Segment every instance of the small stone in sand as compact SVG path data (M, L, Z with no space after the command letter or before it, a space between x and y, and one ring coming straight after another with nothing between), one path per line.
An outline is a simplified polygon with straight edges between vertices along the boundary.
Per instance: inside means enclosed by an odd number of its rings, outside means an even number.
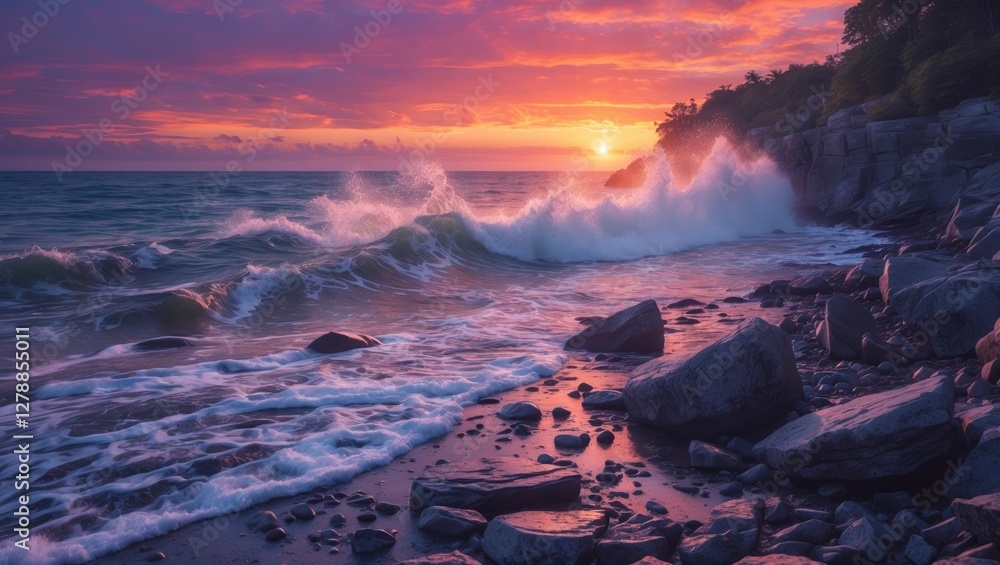
M146 558L146 561L151 562L161 561L167 557L163 552L155 552Z
M277 542L287 537L286 531L282 528L276 528L269 531L265 537L265 540L269 542Z
M560 434L555 437L554 443L557 448L568 449L581 449L586 446L580 436L568 434Z
M611 431L605 430L598 434L596 441L600 444L605 445L609 445L613 443L615 439L615 435Z
M580 398L582 394L578 391L575 390L568 393L566 395L572 398Z
M554 462L555 458L548 454L544 453L537 456L537 462L544 464L550 464Z
M676 484L671 486L676 490L688 494L697 494L699 491L698 487L696 487L689 485L682 485Z
M387 531L366 528L355 531L352 541L352 548L355 553L367 553L386 549L393 546L396 542L395 537Z
M645 507L649 512L656 514L664 515L668 513L667 509L661 504L654 501L650 500L646 502Z
M275 514L270 511L262 511L257 514L249 520L248 519L247 525L252 528L262 532L266 532L278 527L279 522Z
M345 515L339 513L333 515L330 520L330 525L336 527L344 527L347 523L347 519Z
M357 516L358 522L363 523L369 523L375 521L377 518L376 514L372 513L362 513Z
M583 392L588 392L592 391L594 387L593 386L589 384L584 382L585 383L580 383L577 388L578 391Z
M552 410L552 414L553 418L558 419L565 419L572 415L570 411L562 407L557 407Z
M290 510L290 512L297 520L312 520L316 515L315 511L310 505L303 503L294 505Z

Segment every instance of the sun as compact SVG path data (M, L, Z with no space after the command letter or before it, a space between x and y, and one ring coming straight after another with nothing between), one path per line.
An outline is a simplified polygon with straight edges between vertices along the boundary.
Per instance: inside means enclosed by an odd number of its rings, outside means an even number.
M594 145L594 149L597 154L602 155L607 155L609 148L607 144L603 141L599 141Z

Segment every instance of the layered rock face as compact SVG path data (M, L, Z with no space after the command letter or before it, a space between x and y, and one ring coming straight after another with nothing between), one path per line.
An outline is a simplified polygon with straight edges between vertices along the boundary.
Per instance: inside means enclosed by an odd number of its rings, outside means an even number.
M831 220L848 222L863 228L880 224L926 209L945 210L955 205L964 185L981 169L1000 159L1000 102L981 98L966 101L933 117L918 117L869 122L867 104L844 109L830 116L827 125L779 137L775 125L748 131L748 137L766 150L788 175L798 197L816 207Z

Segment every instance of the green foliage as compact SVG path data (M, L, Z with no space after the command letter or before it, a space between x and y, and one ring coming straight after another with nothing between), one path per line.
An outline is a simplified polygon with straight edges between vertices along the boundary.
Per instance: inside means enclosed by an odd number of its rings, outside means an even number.
M992 94L1000 83L1000 36L987 39L977 39L975 34L970 32L961 42L943 51L928 58L916 67L909 76L906 82L918 111L922 114L929 115L953 106L965 99Z

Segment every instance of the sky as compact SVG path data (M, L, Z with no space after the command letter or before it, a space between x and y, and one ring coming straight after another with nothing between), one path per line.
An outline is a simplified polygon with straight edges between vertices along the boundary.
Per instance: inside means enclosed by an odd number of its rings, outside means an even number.
M609 170L622 166L655 143L654 125L675 102L698 99L722 84L740 84L744 73L819 61L837 50L845 10L855 2L820 0L534 0L517 2L474 0L6 0L0 6L0 29L7 39L0 47L0 170L52 170L63 175L80 170L394 170L425 159L440 162L448 170Z

